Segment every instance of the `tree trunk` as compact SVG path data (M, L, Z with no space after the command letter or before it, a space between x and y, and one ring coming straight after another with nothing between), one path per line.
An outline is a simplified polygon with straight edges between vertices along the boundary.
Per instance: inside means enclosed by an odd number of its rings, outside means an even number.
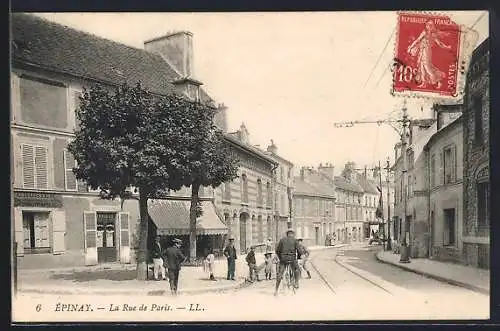
M147 272L148 234L148 229L149 217L147 205L148 201L148 194L140 188L139 205L140 220L139 233L139 247L137 255L137 280L147 280Z
M190 250L189 259L191 262L195 260L196 256L197 247L196 246L196 223L197 217L196 212L199 199L199 191L200 185L195 182L192 186L191 194L190 215L190 220L189 224L190 230L190 234L189 238L190 244Z

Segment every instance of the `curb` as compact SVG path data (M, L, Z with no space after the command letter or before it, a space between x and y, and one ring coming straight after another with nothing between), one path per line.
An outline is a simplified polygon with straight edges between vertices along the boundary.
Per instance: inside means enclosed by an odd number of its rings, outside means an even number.
M111 290L96 289L74 288L44 289L39 287L28 287L23 289L18 289L18 293L34 293L41 294L64 295L134 295L155 296L170 295L170 291L167 287L165 290ZM215 287L205 288L179 289L178 294L195 294L225 291L244 287L246 282L243 280L234 284Z
M404 265L392 262L384 259L380 256L380 252L375 252L376 259L380 262L385 263L402 269L411 272L446 283L456 286L465 288L470 290L476 292L483 294L490 295L490 290L470 284L459 281L449 278L422 271L413 269Z

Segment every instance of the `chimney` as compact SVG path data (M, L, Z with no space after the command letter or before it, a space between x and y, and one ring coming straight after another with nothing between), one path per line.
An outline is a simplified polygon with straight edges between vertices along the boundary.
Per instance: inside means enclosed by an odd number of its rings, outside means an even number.
M272 139L271 138L271 142L270 144L267 148L267 151L273 154L277 154L277 147Z
M240 126L239 135L240 133L240 139L243 143L248 144L249 144L249 134L247 129L244 123L243 122Z
M191 32L183 31L167 33L167 35L149 40L144 42L144 47L146 51L157 54L163 58L178 74L180 76L178 80L171 82L177 87L178 91L193 100L200 100L200 95L199 88L202 84L202 83L194 79L193 62L193 35Z
M225 133L227 132L227 108L223 103L219 103L217 107L217 111L214 117L214 122L217 127Z
M326 165L320 164L319 168L318 166L318 171L323 174L325 174L328 178L333 179L334 177L334 167L332 164L328 163L324 164Z

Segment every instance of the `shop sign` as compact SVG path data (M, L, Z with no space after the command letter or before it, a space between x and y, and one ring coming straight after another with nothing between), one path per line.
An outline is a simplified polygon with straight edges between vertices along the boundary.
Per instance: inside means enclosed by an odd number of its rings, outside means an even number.
M62 196L58 194L53 193L39 192L14 192L14 207L34 207L55 208L59 208L63 207L63 203Z

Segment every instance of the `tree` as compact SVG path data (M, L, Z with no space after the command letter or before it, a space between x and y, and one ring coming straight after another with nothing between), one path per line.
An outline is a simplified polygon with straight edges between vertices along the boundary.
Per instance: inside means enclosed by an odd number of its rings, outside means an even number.
M182 182L176 184L181 184L187 187L191 187L191 195L189 219L190 231L190 251L189 258L192 260L196 258L196 238L197 218L202 215L202 211L199 199L199 190L201 186L216 188L223 183L232 180L237 177L238 161L225 141L223 134L214 124L214 117L217 111L215 108L206 106L199 103L194 103L188 112L181 115L175 119L181 122L177 124L183 127L185 133L189 139L182 163L178 168L183 170L183 174L177 174L176 178L180 179Z
M140 218L137 263L137 278L145 281L147 273L147 238L149 217L147 207L148 199L160 197L168 190L177 190L181 188L189 171L185 166L186 154L190 153L190 145L194 141L189 132L195 129L192 123L183 123L180 119L192 109L199 106L178 95L160 96L152 95L138 83L133 87L123 84L113 93L102 85L96 84L88 90L84 89L76 115L81 127L75 132L75 140L69 144L68 149L74 156L78 165L73 171L78 179L83 180L93 189L101 189L101 197L107 199L119 197L123 200L131 197L127 189L130 185L138 188Z

